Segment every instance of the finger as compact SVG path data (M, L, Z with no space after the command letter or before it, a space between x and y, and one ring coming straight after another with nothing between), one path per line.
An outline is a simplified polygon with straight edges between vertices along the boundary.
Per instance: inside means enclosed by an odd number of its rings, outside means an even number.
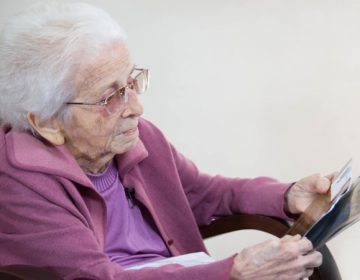
M298 243L299 249L302 255L306 254L311 251L313 250L313 246L312 242L305 237L298 241Z
M313 268L309 268L305 270L304 278L308 278L309 277L313 274L314 270Z
M313 190L318 193L326 193L328 190L331 184L331 180L329 178L321 176L318 176L318 177L315 183L314 188Z
M331 183L329 178L322 176L319 174L313 174L298 181L295 185L299 184L303 186L303 191L310 193L325 193L329 188Z
M297 241L301 239L301 235L299 234L297 234L293 236L291 235L286 235L281 238L282 243L283 242L296 241Z
M325 176L327 178L331 181L329 182L333 182L336 177L338 176L339 172L335 171L337 172L333 172Z
M303 256L305 263L305 267L308 268L312 268L319 267L322 263L323 258L321 253L317 251L313 251Z

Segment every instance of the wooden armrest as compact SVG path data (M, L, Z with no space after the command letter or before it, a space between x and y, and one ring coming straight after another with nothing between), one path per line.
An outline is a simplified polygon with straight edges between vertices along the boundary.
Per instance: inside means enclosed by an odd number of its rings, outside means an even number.
M230 216L216 218L210 225L200 227L201 234L204 239L233 231L247 229L252 229L266 232L278 237L282 237L286 233L290 226L284 221L280 219L266 216L258 215L238 214ZM336 263L327 246L324 246L319 249L323 256L323 263L320 267L315 269L313 275L308 279L313 280L342 280Z
M49 270L45 268L36 267L27 265L10 265L12 266L0 267L0 279L3 280L62 280L62 278L61 278L54 273Z

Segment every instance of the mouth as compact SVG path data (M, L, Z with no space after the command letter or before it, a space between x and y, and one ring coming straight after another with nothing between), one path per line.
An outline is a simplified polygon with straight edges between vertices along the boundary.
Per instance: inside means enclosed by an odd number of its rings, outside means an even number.
M138 128L136 126L135 128L127 129L128 130L123 130L117 133L117 135L131 136L136 133L138 132Z

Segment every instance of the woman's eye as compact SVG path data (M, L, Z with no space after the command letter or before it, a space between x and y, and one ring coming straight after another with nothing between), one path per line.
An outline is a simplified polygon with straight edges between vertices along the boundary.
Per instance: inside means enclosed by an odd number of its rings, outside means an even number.
M103 101L102 99L99 103L103 106L107 104L107 100L105 98Z
M108 104L111 99L112 99L115 94L117 90L112 88L113 89L110 89L104 92L103 96L105 96L98 102L101 103L103 105L104 105Z
M104 104L108 104L114 97L116 93L116 91L114 91L111 95L104 99Z
M108 103L109 97L105 97L101 99L98 103L100 103L102 105L106 105Z

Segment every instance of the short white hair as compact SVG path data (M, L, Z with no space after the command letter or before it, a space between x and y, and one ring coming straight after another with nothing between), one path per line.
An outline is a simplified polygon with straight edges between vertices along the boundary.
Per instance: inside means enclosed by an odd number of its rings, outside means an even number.
M28 10L9 19L2 32L0 39L0 118L14 127L24 130L32 130L27 120L28 111L34 113L42 122L56 115L65 119L67 112L65 104L75 96L76 85L72 79L82 61L88 62L102 51L105 46L118 41L125 44L126 36L118 24L107 13L100 9L84 3L54 2L33 4Z

